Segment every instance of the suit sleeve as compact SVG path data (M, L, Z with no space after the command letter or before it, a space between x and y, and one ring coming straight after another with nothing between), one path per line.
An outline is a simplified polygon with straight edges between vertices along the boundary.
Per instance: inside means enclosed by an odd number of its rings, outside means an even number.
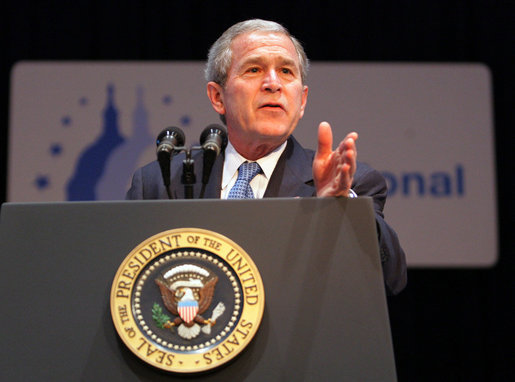
M127 192L125 198L125 199L130 200L138 200L143 199L143 191L142 172L142 168L138 168L140 169L137 169L132 178L131 186Z
M400 245L396 232L388 225L384 219L383 209L386 201L387 191L386 181L379 172L366 165L362 164L355 174L353 188L358 196L369 196L373 198L380 253L386 290L388 294L397 294L406 286L407 280L407 270L405 254Z
M161 171L157 161L154 161L136 170L132 179L131 186L126 194L126 199L129 200L154 199L168 199L166 189L163 183ZM175 168L170 171L174 172ZM182 168L182 160L180 163Z

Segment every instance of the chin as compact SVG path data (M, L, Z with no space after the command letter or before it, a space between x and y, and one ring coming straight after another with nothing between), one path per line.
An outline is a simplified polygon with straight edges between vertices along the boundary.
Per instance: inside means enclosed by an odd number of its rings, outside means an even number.
M273 123L267 123L260 126L255 130L262 136L265 137L280 137L289 136L291 132L290 128L280 124L271 122Z

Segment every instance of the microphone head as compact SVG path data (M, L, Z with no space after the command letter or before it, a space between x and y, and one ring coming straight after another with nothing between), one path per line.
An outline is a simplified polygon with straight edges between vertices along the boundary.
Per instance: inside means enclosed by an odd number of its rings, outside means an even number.
M183 131L179 127L175 127L171 126L161 131L157 137L156 141L157 149L158 153L162 151L168 152L169 154L176 153L176 148L184 146L185 142L185 136Z
M227 145L228 140L226 128L220 125L215 124L211 124L205 128L202 132L200 136L200 143L202 147L206 150L213 150L217 152L217 155L224 150Z

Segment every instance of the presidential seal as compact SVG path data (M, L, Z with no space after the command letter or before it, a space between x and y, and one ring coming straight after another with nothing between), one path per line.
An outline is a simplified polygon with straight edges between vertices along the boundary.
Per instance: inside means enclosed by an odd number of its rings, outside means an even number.
M179 373L193 373L213 369L233 359L248 345L258 330L264 311L264 287L257 268L248 254L235 243L226 237L214 232L195 228L185 228L166 231L149 238L132 250L119 267L113 282L111 292L111 313L115 328L126 346L137 356L150 365L167 371Z

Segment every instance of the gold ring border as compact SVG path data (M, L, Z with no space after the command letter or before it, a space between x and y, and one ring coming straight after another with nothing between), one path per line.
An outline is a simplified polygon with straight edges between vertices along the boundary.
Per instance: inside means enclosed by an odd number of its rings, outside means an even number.
M112 283L110 300L112 320L118 334L127 347L137 356L145 362L162 370L178 373L195 373L214 369L230 361L243 351L255 336L262 320L265 303L265 296L263 283L257 267L249 255L236 243L222 234L205 229L188 227L164 231L144 240L129 253L119 267ZM173 250L179 250L185 248L196 248L215 254L230 264L223 254L228 254L231 249L239 254L249 267L254 278L256 290L253 294L258 296L258 303L250 305L246 302L245 285L237 270L232 268L241 283L243 292L242 301L243 307L240 319L234 326L233 334L244 323L244 330L248 330L244 338L236 338L237 347L229 340L234 339L232 335L226 337L221 343L210 349L209 353L219 350L210 358L211 362L207 363L204 357L208 352L198 351L188 354L179 353L162 348L158 348L147 340L145 334L140 331L132 312L132 299L133 291L136 286L135 282L146 265L168 251ZM127 292L128 298L118 297L117 293L119 282L127 283L129 279L123 272L129 272L128 267L129 262L139 253L161 238L170 236L176 238L177 245L154 255L141 265L138 271L133 274L133 280ZM206 238L220 244L218 250L203 244L200 238L196 242L187 242L189 237L197 237ZM122 310L124 315L119 315Z

